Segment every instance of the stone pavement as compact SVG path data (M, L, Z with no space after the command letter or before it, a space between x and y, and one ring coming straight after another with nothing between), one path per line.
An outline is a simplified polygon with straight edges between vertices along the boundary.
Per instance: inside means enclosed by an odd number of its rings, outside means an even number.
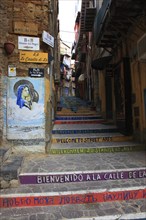
M131 136L125 136L121 134L115 126L110 123L101 123L99 115L98 116L99 123L93 124L92 122L83 124L83 121L95 120L95 110L89 111L88 105L81 109L78 103L78 114L71 109L62 109L58 114L55 121L59 120L61 124L54 124L52 135L52 148L48 150L48 154L30 155L24 158L20 171L18 175L20 186L1 190L1 220L11 220L15 219L22 220L60 220L64 219L77 220L92 220L141 219L146 219L146 161L145 146L134 142ZM74 121L79 121L75 125Z

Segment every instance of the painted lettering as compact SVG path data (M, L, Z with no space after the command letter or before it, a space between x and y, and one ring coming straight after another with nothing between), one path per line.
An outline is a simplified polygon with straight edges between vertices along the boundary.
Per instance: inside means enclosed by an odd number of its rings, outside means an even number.
M124 177L124 173L122 172L118 172L114 173L105 173L104 175L104 179L106 180L115 179L113 180L119 179L123 179Z
M101 192L82 194L77 194L73 195L71 194L64 195L44 196L34 196L22 197L6 198L3 196L1 196L0 201L0 207L3 208L8 208L13 207L11 208L20 207L24 207L43 206L57 205L76 204L94 203L101 202L106 202L119 201L126 200L124 201L146 198L146 189L136 189L138 190L119 191Z
M139 178L145 178L146 176L146 171L144 170L142 171L140 171L138 172Z
M91 181L90 175L88 173L86 178L87 182L88 180Z
M129 178L131 179L135 179L136 177L136 171L130 171L129 174Z

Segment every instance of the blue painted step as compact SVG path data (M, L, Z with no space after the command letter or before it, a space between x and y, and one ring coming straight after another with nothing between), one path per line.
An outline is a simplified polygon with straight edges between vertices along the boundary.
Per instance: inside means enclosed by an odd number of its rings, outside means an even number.
M118 129L116 128L109 128L107 129L89 129L81 130L83 129L79 130L52 130L52 134L84 134L89 133L87 134L96 133L113 133L118 132Z
M102 119L102 117L100 116L56 116L55 120L89 120L94 119L92 120L97 119Z

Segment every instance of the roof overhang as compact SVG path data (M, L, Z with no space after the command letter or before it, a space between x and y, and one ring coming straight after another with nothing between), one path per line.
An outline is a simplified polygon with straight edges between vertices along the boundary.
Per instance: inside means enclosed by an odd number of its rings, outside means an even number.
M144 15L146 19L146 15L145 12L146 4L146 0L104 0L102 6L99 11L95 19L94 24L94 34L97 47L101 47L109 50L110 47L113 50L117 47L123 38L126 38L131 30L132 25L133 26L137 24L142 30L142 24L141 24L139 19L142 18L144 22ZM145 27L143 24L143 31L145 31ZM140 24L138 25L138 21Z
M105 69L105 68L111 60L112 58L112 56L104 56L106 57L101 57L96 59L92 61L91 66L92 68L97 70L101 70Z

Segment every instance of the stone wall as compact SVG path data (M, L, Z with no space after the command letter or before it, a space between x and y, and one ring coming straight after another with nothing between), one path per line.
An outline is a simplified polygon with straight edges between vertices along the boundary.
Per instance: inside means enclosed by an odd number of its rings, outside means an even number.
M49 78L48 71L49 63L40 63L20 62L20 51L18 48L18 36L36 37L40 39L40 48L39 52L50 53L52 52L52 48L42 41L42 33L44 30L49 33L57 39L54 35L59 33L55 31L58 27L56 26L57 22L57 15L54 19L52 12L54 5L54 1L42 0L6 0L4 1L0 1L0 31L1 29L0 36L0 139L6 139L7 134L6 133L6 128L7 124L6 120L7 108L7 98L9 98L7 94L7 83L11 77L9 76L8 71L8 66L13 65L16 69L16 77L28 77L28 68L43 68L45 76L43 77L45 82L47 78L47 85L45 84L46 87L48 87L50 82L49 83ZM13 50L12 54L7 54L4 48L4 43L11 42L15 45L14 52ZM28 31L23 29L26 24ZM58 8L54 8L55 12L57 12ZM56 19L55 22L51 20ZM55 24L55 29L53 25L53 24ZM45 99L46 102L49 101ZM47 105L44 103L45 107ZM44 113L47 111L45 109ZM54 6L57 7L57 5ZM29 23L29 29L28 25ZM16 145L16 139L15 142Z

